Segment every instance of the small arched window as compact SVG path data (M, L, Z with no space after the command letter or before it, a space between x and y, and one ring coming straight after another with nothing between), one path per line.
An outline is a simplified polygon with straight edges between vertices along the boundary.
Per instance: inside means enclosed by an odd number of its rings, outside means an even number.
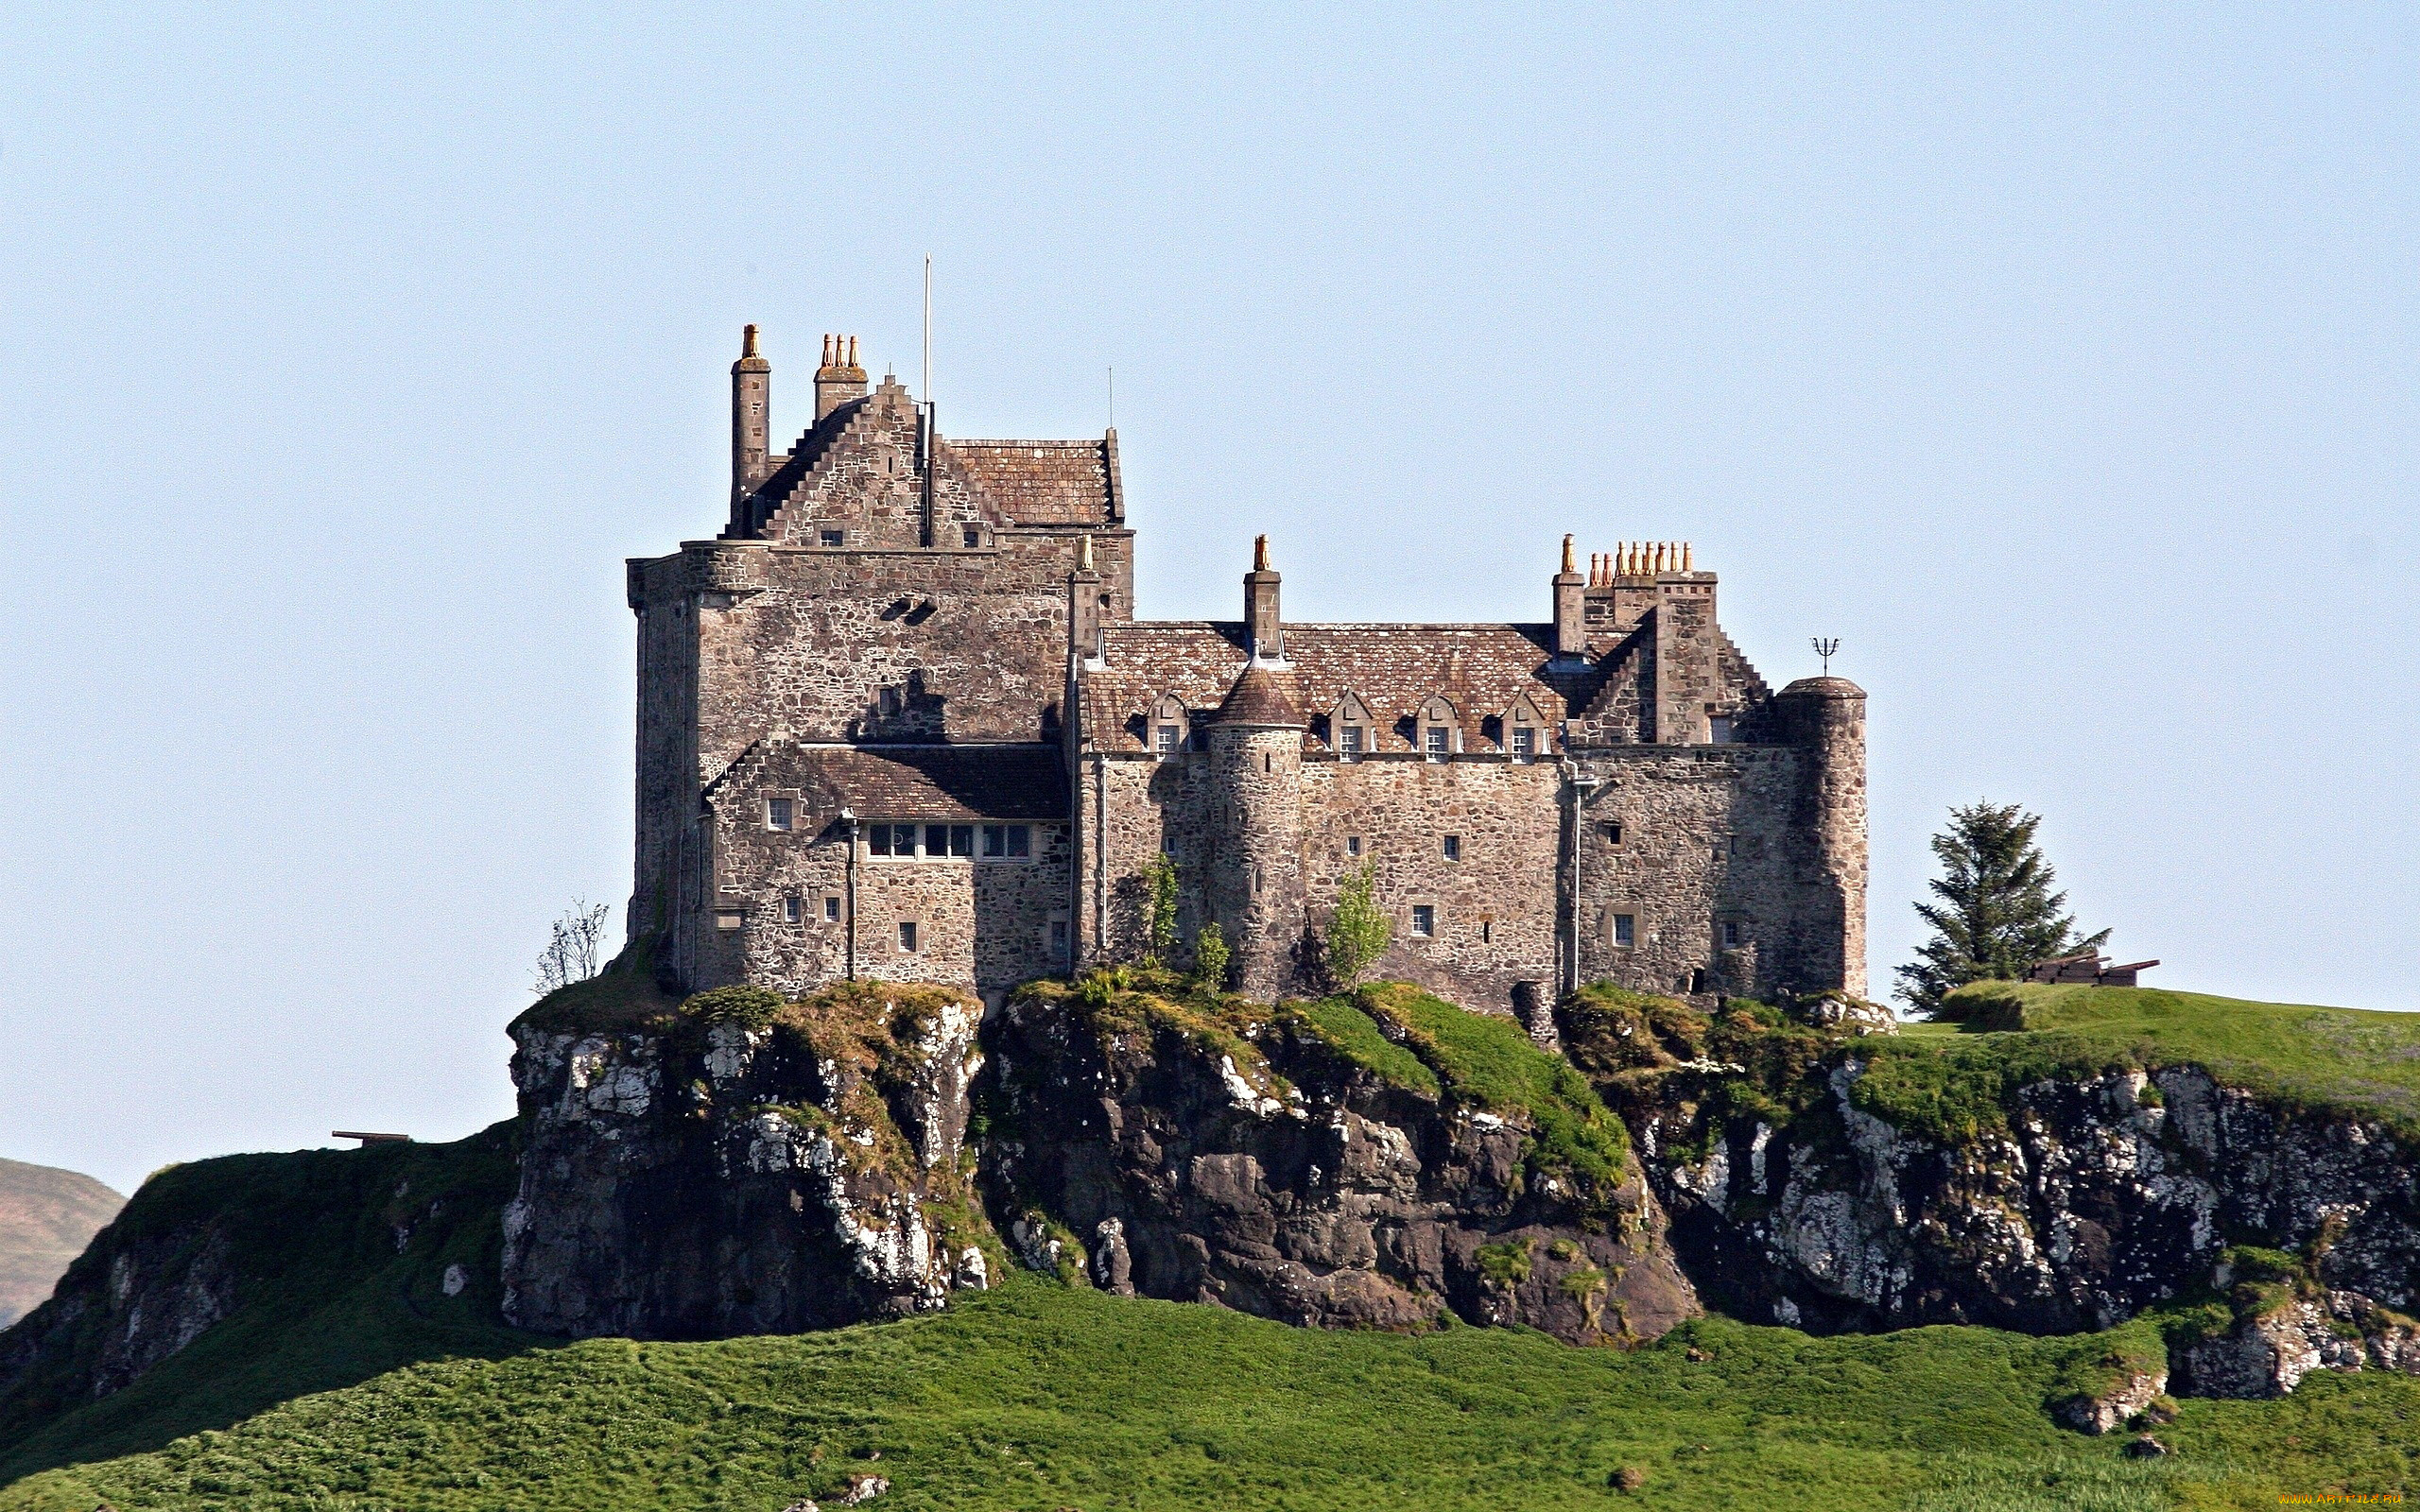
M1146 731L1148 747L1154 756L1165 759L1177 755L1185 748L1189 733L1189 719L1186 708L1173 694L1162 696L1154 701L1148 715Z

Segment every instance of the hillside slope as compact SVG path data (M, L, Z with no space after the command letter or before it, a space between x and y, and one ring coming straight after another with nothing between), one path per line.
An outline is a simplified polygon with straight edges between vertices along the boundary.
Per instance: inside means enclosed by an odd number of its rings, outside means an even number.
M47 1298L54 1284L99 1229L124 1206L125 1198L97 1180L76 1172L0 1159L0 1328L6 1327Z
M1637 1351L1571 1348L1539 1334L1458 1327L1426 1337L1299 1330L1215 1308L1116 1297L1023 1278L933 1315L815 1334L688 1344L597 1339L491 1361L438 1360L282 1406L234 1427L145 1452L38 1475L0 1488L0 1512L348 1508L593 1512L596 1507L777 1511L802 1496L831 1505L855 1476L880 1475L891 1484L875 1506L904 1512L1080 1509L1609 1508L1618 1506L2030 1512L2036 1508L2273 1507L2281 1491L2403 1487L2420 1471L2420 1382L2395 1377L2330 1378L2277 1403L2189 1402L2162 1435L2179 1452L2156 1462L2125 1457L2120 1438L2087 1439L2054 1428L2044 1413L2081 1344L1965 1328L1835 1340L1701 1319ZM1626 1467L1645 1475L1634 1495L1613 1484Z

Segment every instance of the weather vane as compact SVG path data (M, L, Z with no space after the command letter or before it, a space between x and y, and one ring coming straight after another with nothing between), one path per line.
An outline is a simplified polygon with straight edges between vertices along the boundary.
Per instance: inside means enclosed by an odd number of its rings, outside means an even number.
M1838 652L1840 644L1838 638L1824 638L1819 637L1812 640L1811 644L1823 662L1823 675L1828 678L1828 664L1830 657Z

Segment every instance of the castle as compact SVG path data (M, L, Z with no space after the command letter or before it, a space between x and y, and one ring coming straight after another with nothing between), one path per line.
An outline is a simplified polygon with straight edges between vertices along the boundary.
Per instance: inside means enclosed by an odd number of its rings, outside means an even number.
M1773 695L1718 625L1716 579L1685 545L1626 544L1579 566L1565 536L1547 620L1531 624L1289 623L1263 537L1235 622L1138 619L1116 432L1083 440L959 440L892 377L870 387L853 338L826 337L810 427L786 455L769 448L769 367L750 326L733 374L733 490L722 533L628 565L639 631L633 938L651 937L658 974L686 990L748 980L796 993L846 978L962 985L993 1001L1024 980L1143 954L1157 856L1174 862L1181 940L1216 919L1232 949L1236 988L1270 999L1315 986L1318 938L1346 876L1367 867L1393 937L1375 972L1534 1022L1539 1005L1586 980L1685 995L1864 989L1865 818L1862 692L1837 677L1802 679Z

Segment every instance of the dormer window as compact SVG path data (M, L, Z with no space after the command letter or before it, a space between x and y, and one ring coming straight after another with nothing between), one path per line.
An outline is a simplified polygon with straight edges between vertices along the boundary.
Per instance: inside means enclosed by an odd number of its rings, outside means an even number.
M1163 759L1172 758L1186 747L1189 731L1188 713L1184 702L1171 694L1163 696L1154 701L1148 717L1149 747L1152 754Z
M1460 713L1449 701L1440 696L1426 700L1421 707L1416 717L1419 750L1427 761L1444 762L1459 747Z
M1371 736L1374 722L1366 704L1348 690L1328 716L1327 725L1332 734L1331 745L1340 761L1357 761L1375 747Z
M1543 744L1539 732L1546 721L1528 694L1524 692L1501 718L1502 747L1515 762L1528 763L1536 760Z

